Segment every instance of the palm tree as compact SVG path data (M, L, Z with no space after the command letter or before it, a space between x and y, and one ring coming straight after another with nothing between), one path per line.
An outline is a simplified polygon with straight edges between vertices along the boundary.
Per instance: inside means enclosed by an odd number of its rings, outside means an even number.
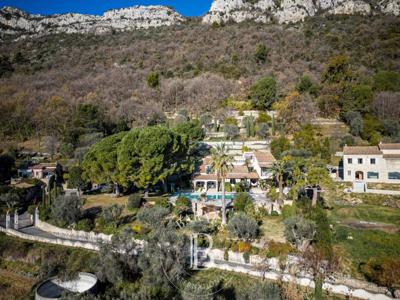
M272 167L272 171L276 180L278 183L279 189L279 193L278 202L281 207L283 204L283 190L284 176L288 171L288 166L286 162L282 160L275 162Z
M224 143L222 143L211 150L211 165L213 169L217 174L217 188L219 191L219 185L220 177L222 180L222 224L225 225L226 223L226 211L225 190L225 182L226 176L229 171L233 169L233 164L232 164L234 160L233 156L228 154L228 149Z

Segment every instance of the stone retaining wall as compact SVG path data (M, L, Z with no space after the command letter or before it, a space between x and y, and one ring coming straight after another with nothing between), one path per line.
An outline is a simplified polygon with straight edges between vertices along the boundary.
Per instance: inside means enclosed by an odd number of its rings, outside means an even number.
M213 249L207 252L212 261L205 263L205 267L214 268L243 273L255 276L267 278L273 280L282 280L288 282L295 282L299 285L314 288L314 282L311 276L291 276L280 269L278 258L271 258L266 260L258 255L251 255L247 264L242 253L228 251L228 261L225 261L225 254L224 250L218 249ZM76 247L99 251L98 241L109 242L111 241L112 236L90 232L76 231L59 228L50 224L39 221L36 226L43 231L62 238L52 238L29 235L10 228L6 229L0 226L0 232L23 239L45 243L55 244L63 246ZM328 280L324 283L323 288L333 293L369 300L389 300L394 298L387 296L387 289L368 282L358 280L350 278L333 278ZM289 256L286 269L295 268L298 263L298 257L293 256ZM262 263L268 266L269 271L265 272L256 269L257 265ZM143 245L145 241L137 240L138 244ZM218 264L213 262L218 260Z
M98 244L81 241L76 241L68 240L57 238L52 238L36 236L31 235L20 232L13 229L7 229L0 227L0 232L4 232L8 235L16 237L23 239L37 242L54 244L64 246L80 248L84 248L85 249L98 251L99 250L99 246Z
M296 284L313 289L315 287L315 283L312 279L305 277L298 277L292 276L288 274L281 274L277 272L272 271L266 272L259 271L239 266L233 266L228 264L225 264L209 262L204 265L208 268L216 268L228 271L243 273L253 276L260 277L276 281L277 280L281 280L285 282L296 282ZM353 288L340 284L335 284L327 282L323 284L323 289L328 291L334 294L338 294L368 300L393 300L393 298L388 296L384 294L378 294L372 293L363 289Z
M113 235L108 235L100 233L80 231L73 230L60 228L45 222L39 220L35 223L35 227L36 227L44 231L52 234L58 237L75 240L85 241L93 243L102 242L106 243L110 243Z
M258 265L263 265L268 266L268 279L276 280L278 275L281 276L291 276L287 273L295 272L299 270L299 259L297 256L289 255L285 269L286 270L282 270L278 258L273 258L265 259L257 255L251 255L247 264L242 253L228 251L228 261L225 260L225 254L223 250L219 249L213 249L208 252L212 264L213 261L224 262L234 271L247 273L251 270L254 270L256 276L261 276L260 272L256 270ZM359 297L362 299L394 299L386 295L388 292L387 288L378 286L376 284L352 278L346 278L336 277L325 280L326 288L328 291L333 286L345 286L347 292L341 294L346 295L350 291L358 291L355 293L360 294L362 290L368 295L383 295L387 298L365 298ZM305 274L303 274L302 280L305 281L312 281L312 286L314 283L312 277ZM243 269L239 266L232 266L231 264L239 264L243 265ZM219 264L213 266L219 268Z

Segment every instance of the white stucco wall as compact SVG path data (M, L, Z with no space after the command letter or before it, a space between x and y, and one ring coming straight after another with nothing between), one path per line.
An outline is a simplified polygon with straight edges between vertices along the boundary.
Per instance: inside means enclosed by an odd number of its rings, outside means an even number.
M400 159L386 159L381 155L343 155L343 177L344 181L352 181L356 180L356 172L360 171L363 172L365 182L376 183L382 182L383 183L396 183L400 184L400 180L390 179L388 177L388 172L400 172ZM375 172L379 173L379 179L368 178L368 172ZM361 158L364 161L360 165L357 160ZM371 164L371 158L374 158L376 162L375 164ZM352 164L348 164L348 159L352 159Z

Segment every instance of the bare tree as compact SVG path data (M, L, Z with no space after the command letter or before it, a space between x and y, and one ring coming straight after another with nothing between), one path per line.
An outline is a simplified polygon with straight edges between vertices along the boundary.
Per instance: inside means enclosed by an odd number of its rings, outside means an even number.
M389 119L400 120L400 93L388 92L381 92L376 94L373 100L373 104L372 104L374 112L382 119Z

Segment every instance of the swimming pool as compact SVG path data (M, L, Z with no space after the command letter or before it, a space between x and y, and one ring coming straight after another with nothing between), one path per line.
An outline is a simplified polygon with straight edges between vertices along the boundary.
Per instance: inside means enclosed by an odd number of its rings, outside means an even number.
M187 198L191 200L192 201L200 201L201 196L202 194L201 193L189 192L178 192L173 195L173 197L177 197L182 196ZM222 194L218 194L212 193L214 194L207 194L207 199L208 201L217 200L217 201L222 199ZM235 194L230 193L226 193L225 195L225 199L228 200L233 200Z

